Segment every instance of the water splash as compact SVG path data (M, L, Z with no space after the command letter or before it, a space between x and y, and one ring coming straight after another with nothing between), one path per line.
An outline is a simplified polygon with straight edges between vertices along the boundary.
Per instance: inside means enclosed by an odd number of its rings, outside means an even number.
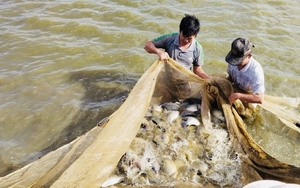
M200 113L191 113L183 116L182 113L188 109L190 111L198 111L200 108L200 104L191 106L182 101L174 103L167 103L150 107L136 137L130 146L129 150L124 154L112 176L123 176L122 184L131 185L159 185L170 186L174 185L178 182L189 182L198 183L203 185L209 183L220 186L237 186L240 182L241 173L239 156L235 152L227 132L223 127L225 127L225 119L221 110L214 109L211 116L215 118L212 129L207 130L201 123ZM188 119L193 123L186 123ZM185 126L182 125L185 121Z

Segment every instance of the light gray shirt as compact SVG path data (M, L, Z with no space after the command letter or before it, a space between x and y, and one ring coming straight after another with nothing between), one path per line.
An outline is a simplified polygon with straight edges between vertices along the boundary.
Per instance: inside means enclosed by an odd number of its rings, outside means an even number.
M201 66L204 62L203 48L202 47L198 41L194 40L192 42L190 46L185 50L181 50L179 46L179 34L180 33L176 32L175 33L165 34L152 40L152 41L156 48L162 48L168 53L170 57L181 64L185 67L190 70L192 70L192 66Z
M255 93L264 93L265 89L264 82L264 73L262 68L259 62L258 62L252 57L251 57L249 62L243 69L239 70L238 71L238 66L234 66L229 64L228 65L227 71L235 85L236 85L241 89L248 92Z

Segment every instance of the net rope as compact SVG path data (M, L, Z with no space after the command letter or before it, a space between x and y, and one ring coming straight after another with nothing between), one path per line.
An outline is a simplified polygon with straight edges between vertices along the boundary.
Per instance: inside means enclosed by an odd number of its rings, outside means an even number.
M122 106L110 116L103 121L97 126L68 144L57 149L49 153L37 160L12 173L0 178L0 187L100 187L104 181L108 178L122 156L126 151L133 140L139 129L144 116L149 106L178 99L184 99L190 97L202 97L201 112L201 116L205 129L209 131L211 124L211 117L210 110L212 105L216 104L218 108L223 110L226 120L227 129L236 151L240 153L243 158L243 184L265 178L271 178L287 182L300 183L300 168L283 162L273 157L257 144L247 131L242 117L249 117L257 112L238 99L232 107L228 101L228 96L235 90L227 79L225 75L216 75L211 78L206 80L202 79L176 62L171 59L167 62L156 60L141 77ZM299 98L278 97L266 95L264 103L258 106L273 114L281 120L286 127L299 134Z

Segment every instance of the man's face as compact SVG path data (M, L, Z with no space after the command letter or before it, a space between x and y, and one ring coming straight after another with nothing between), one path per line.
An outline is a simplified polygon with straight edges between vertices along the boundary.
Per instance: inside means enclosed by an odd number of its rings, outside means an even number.
M246 66L250 59L252 55L253 54L248 54L250 55L246 56L238 66L240 67L238 68L244 68L242 67Z
M189 36L185 36L181 33L183 32L180 32L180 44L182 45L186 45L190 43L195 39L195 35Z

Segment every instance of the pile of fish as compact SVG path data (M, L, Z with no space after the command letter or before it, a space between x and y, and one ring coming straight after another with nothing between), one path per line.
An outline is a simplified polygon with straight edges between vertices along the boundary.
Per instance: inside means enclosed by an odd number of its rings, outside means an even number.
M142 123L139 131L128 150L122 157L112 175L102 186L103 187L118 183L129 185L158 185L171 186L176 184L176 182L188 182L199 183L204 185L208 183L221 186L238 186L240 183L241 172L239 155L234 151L232 144L229 139L228 134L225 128L225 119L222 112L215 108L211 111L213 127L208 130L202 125L201 118L201 99L195 98L189 98L181 101L169 102L153 106L149 108Z

